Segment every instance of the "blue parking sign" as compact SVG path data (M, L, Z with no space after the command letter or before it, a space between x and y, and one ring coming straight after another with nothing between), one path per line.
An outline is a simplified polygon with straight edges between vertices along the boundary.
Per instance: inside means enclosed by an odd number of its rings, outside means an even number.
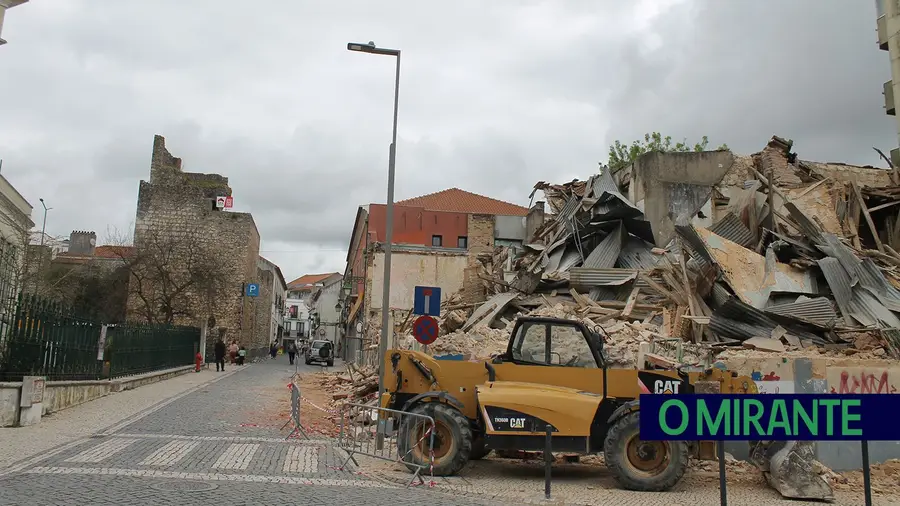
M246 296L251 297L259 297L259 284L253 283L248 283L246 286L246 290L245 292Z

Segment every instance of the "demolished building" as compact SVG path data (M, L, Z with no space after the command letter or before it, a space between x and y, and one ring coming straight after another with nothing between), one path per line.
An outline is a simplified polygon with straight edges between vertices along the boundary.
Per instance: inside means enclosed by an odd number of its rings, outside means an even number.
M615 169L604 167L586 180L561 184L537 183L534 190L545 193L548 215L519 248L499 247L479 255L481 279L488 297L484 304L462 304L458 297L444 300L443 336L429 351L481 356L501 351L515 315L540 310L545 314L564 315L605 327L614 351L618 344L627 348L619 366L634 366L640 342L654 342L653 352L678 341L679 356L672 363L688 360L707 367L726 348L749 348L786 352L824 348L835 353L900 357L900 275L896 274L900 264L900 180L897 170L802 161L792 150L792 142L775 136L760 153L740 157L728 151L645 154L632 163ZM854 346L856 339L866 343L865 350ZM410 330L400 326L401 336Z

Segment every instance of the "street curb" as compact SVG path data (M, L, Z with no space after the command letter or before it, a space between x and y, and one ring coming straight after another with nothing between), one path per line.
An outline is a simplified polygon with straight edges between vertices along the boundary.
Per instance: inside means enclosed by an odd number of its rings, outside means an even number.
M78 446L98 437L108 436L121 429L161 409L171 403L219 381L249 367L249 365L241 369L230 371L191 388L175 396L157 403L125 419L110 425L105 428L86 437L82 437L52 448L33 457L29 457L9 465L6 469L0 470L0 478L16 473L26 468L34 466L65 451Z

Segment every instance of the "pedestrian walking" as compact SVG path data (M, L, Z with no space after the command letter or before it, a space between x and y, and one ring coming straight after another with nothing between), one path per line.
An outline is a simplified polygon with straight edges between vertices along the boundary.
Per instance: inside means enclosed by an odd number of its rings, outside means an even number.
M245 363L247 352L246 348L242 345L241 345L238 351L238 365L239 365L243 366Z
M217 371L224 371L226 350L226 344L220 337L214 347L214 352L216 363Z
M297 349L295 342L291 342L288 346L288 351L289 361L291 365L293 365L296 357Z
M277 343L273 342L270 348L270 354L273 359L275 359L277 355L278 350Z

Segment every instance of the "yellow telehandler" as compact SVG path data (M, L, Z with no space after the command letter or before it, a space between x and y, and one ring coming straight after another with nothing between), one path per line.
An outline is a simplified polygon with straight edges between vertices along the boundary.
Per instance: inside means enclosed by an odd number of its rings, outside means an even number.
M749 377L716 368L700 372L607 368L603 346L606 338L599 326L592 330L577 321L553 318L521 317L516 320L506 352L484 362L441 360L414 350L389 350L384 358L385 389L380 398L381 407L431 416L434 420L433 474L441 476L456 475L468 461L482 458L492 450L543 451L547 424L551 426L553 451L584 454L603 453L607 465L623 488L642 491L665 491L677 484L685 472L690 457L715 461L716 442L644 441L639 438L640 394L757 393L756 383ZM792 458L780 458L778 468L764 469L771 483L784 495L797 498L826 499L834 497L829 484ZM423 427L407 418L399 427L398 442L402 454L409 453L415 463L426 465L431 457L426 447ZM753 445L757 464L769 443L757 443Z

